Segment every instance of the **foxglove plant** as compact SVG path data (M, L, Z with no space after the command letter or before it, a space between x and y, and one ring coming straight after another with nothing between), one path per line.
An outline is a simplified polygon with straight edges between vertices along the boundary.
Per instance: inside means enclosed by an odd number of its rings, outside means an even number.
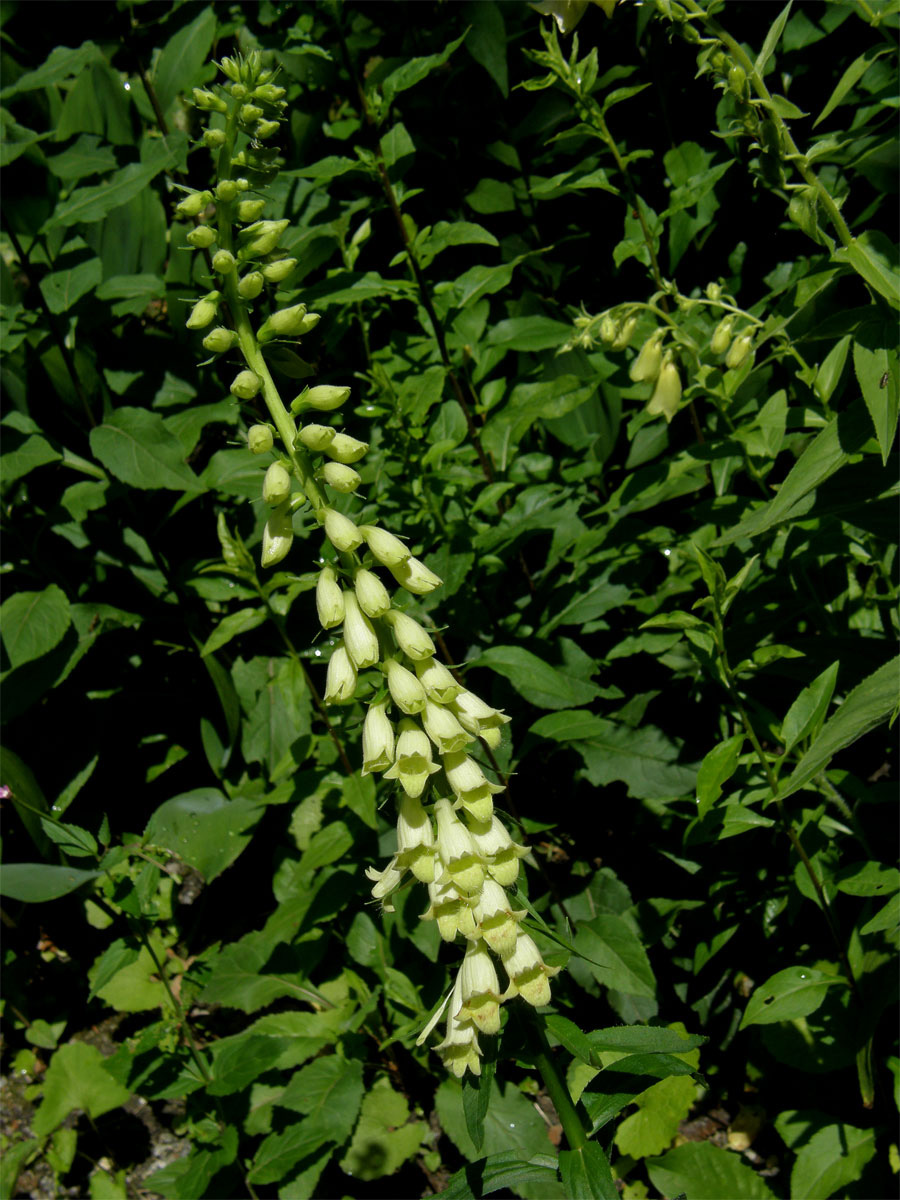
M489 780L470 752L479 742L496 749L508 717L465 689L439 660L429 632L403 609L408 598L426 595L441 585L439 577L412 555L404 539L376 524L358 524L334 506L333 494L352 495L362 481L354 466L367 453L367 444L327 423L296 423L299 415L336 413L351 395L349 386L308 386L286 407L264 357L270 345L307 335L321 319L301 302L263 314L268 289L287 282L297 262L278 246L289 222L264 219L265 199L253 194L276 174L275 152L267 146L284 117L284 93L256 52L219 63L227 81L215 90L194 90L194 101L212 120L202 139L218 158L216 191L192 191L178 204L178 214L198 222L187 240L209 256L216 285L195 302L186 323L191 330L206 330L203 347L215 354L239 351L243 361L229 388L243 402L262 396L272 422L251 427L247 445L256 456L273 456L261 478L261 496L269 511L262 539L261 566L275 567L292 549L294 512L310 511L326 539L315 594L318 622L341 638L329 659L324 698L328 704L347 704L357 696L361 672L371 672L374 689L362 730L363 774L378 773L398 783L397 852L383 869L369 868L373 896L389 912L393 893L413 879L428 885L429 902L421 917L436 921L441 937L450 943L461 937L467 947L449 999L446 1036L436 1049L453 1074L480 1073L479 1034L496 1034L500 1028L500 1005L517 994L534 1007L550 1002L549 979L553 974L532 939L518 928L525 913L515 908L506 890L515 886L527 848L514 841L495 810L492 796L504 789ZM423 1042L447 1006L446 1001L419 1040ZM495 962L501 963L509 984L501 986ZM275 449L273 426L283 447Z

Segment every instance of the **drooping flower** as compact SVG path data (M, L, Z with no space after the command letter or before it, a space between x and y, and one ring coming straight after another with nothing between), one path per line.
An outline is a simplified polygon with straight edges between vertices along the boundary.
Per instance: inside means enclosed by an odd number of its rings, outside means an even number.
M466 825L456 816L448 799L442 798L435 802L434 813L437 824L437 851L444 869L444 879L450 880L461 895L478 895L485 878L484 857L480 854Z
M513 950L501 958L510 980L509 995L520 994L525 1001L536 1007L549 1004L551 997L549 978L557 974L560 968L548 966L544 961L538 948L530 936L520 931Z
M344 703L352 699L355 692L357 680L357 672L343 644L339 644L334 650L328 663L324 698L326 703L333 704Z
M384 667L391 696L402 711L409 715L421 712L425 708L426 698L424 687L414 674L406 668L395 658L387 658Z
M417 676L423 685L429 698L441 704L448 705L463 691L462 685L458 684L449 670L434 658L419 660L414 663Z
M406 794L416 798L421 796L430 776L440 769L432 760L431 744L427 736L416 722L404 718L400 723L394 764L385 774L385 779L398 779Z
M469 942L463 962L460 968L462 1005L460 1011L460 1017L472 1020L482 1032L492 1035L500 1031L500 1008L501 996L498 978L491 956L483 941L478 939Z
M395 740L393 727L386 714L387 702L370 704L363 726L362 740L363 754L363 765L362 776L378 771L385 771L393 764Z
M373 666L379 661L380 653L378 638L369 620L361 610L354 592L348 591L344 593L344 605L345 611L343 629L346 650L358 671Z

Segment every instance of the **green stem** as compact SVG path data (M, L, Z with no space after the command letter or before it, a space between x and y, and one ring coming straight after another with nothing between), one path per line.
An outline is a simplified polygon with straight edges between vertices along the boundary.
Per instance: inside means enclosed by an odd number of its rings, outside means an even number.
M531 1056L542 1077L548 1094L557 1112L571 1151L583 1148L588 1142L588 1132L563 1080L555 1065L546 1035L543 1018L530 1009L526 1015L535 1043L530 1049Z

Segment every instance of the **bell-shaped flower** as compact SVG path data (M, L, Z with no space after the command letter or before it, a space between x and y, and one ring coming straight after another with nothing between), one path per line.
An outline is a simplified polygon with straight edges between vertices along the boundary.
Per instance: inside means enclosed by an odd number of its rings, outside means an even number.
M449 879L460 894L471 895L479 892L485 877L484 858L479 852L467 827L454 813L449 799L442 798L435 801L434 812L437 823L437 845L438 855L444 868L444 880Z
M472 738L457 720L450 708L426 699L422 720L426 732L442 754L452 753L461 750Z
M392 609L384 615L384 620L391 628L398 646L410 659L415 661L435 656L435 646L427 632L412 618L396 609Z
M410 556L400 563L389 568L397 582L409 592L419 595L426 595L441 585L443 581L416 558Z
M666 357L656 381L655 388L645 410L649 415L663 415L668 423L672 420L678 408L682 394L682 387L679 373L671 354L667 352Z
M387 706L386 702L374 703L369 706L363 726L362 738L363 758L363 766L361 774L365 775L386 770L393 764L395 740L393 727L386 714Z
M359 527L369 549L376 560L383 565L389 568L395 567L410 557L410 552L403 542L393 534L377 526L371 525L364 525Z
M408 868L423 883L433 883L436 874L434 833L431 821L418 799L403 794L400 800L397 825L398 863Z
M485 822L491 819L493 812L492 795L503 791L502 786L489 783L478 765L463 750L443 755L443 765L447 778L459 804L478 822Z
M485 1034L496 1034L500 1028L500 1011L501 996L499 982L492 958L484 942L479 939L469 942L463 962L460 968L462 1004L459 1017L472 1020Z
M333 509L325 506L317 515L325 530L326 534L331 542L338 551L345 552L356 549L362 542L357 526L349 518Z
M390 861L385 869L381 871L373 867L366 868L366 876L375 883L371 893L374 899L381 901L383 911L390 912L394 911L393 906L387 903L387 899L400 885L405 874L405 869L398 864L397 855Z
M462 905L460 894L452 882L436 880L428 884L430 902L429 906L421 916L423 920L436 920L441 939L452 943L457 935L459 924L459 916Z
M480 1052L474 1021L461 1017L461 973L458 973L454 987L444 1040L434 1048L441 1057L445 1068L461 1079L468 1068L474 1075L481 1075Z
M401 665L396 658L388 658L385 663L384 667L391 696L402 711L409 715L421 712L426 705L426 696L424 688L421 683L413 673Z
M344 604L345 612L343 630L345 646L352 661L358 670L373 666L379 661L380 653L378 638L369 620L361 610L354 592L346 591L344 595Z
M357 672L343 644L339 644L334 650L328 663L324 699L327 704L344 703L352 699L355 692L357 680Z
M436 773L440 768L432 760L431 744L426 734L414 721L404 719L400 721L394 764L385 774L385 778L398 779L407 795L417 798L421 796L431 774Z
M475 905L474 912L479 934L495 953L499 955L509 954L515 949L519 923L526 915L526 910L513 910L506 892L495 880L488 878L484 882L481 892Z
M286 501L270 513L263 531L261 558L261 566L266 567L273 566L284 559L290 548L294 537L289 501Z
M363 457L368 449L368 444L343 433L337 433L328 445L324 447L324 452L335 461L343 464L350 465L356 462Z
M418 678L423 685L429 698L441 704L450 704L463 690L462 686L458 684L449 670L434 658L416 661L414 665Z
M339 584L336 572L331 565L325 564L320 571L316 586L316 603L318 618L323 628L331 628L341 623L344 618L344 606L343 591Z
M462 726L471 733L477 736L483 736L485 731L491 729L498 729L504 724L509 723L511 719L502 712L487 704L471 691L462 690L452 703L452 708Z
M375 573L364 568L359 568L354 575L354 586L357 599L361 608L366 615L372 618L382 617L391 608L391 602L389 594L381 581Z
M514 948L511 952L502 956L503 965L510 979L510 986L507 992L507 996L521 995L526 1002L536 1007L549 1004L551 997L549 978L558 973L559 967L551 967L544 963L540 951L530 936L519 931Z
M494 814L489 822L474 823L471 828L471 836L478 853L488 864L488 872L493 879L503 887L510 887L515 883L519 873L519 859L528 855L529 851L528 847L514 842L500 819Z
M659 373L662 357L662 341L665 331L657 330L646 341L631 365L629 373L630 379L635 382L651 381L655 379Z

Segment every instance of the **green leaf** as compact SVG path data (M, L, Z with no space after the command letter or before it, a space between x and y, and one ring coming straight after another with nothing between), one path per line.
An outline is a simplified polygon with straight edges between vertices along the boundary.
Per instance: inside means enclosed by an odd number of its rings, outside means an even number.
M888 895L900 889L900 872L897 868L872 861L859 864L849 864L836 873L834 879L838 890L850 895L867 897Z
M258 1148L248 1175L250 1182L263 1184L280 1180L303 1158L327 1143L342 1143L351 1131L363 1096L362 1065L360 1061L349 1061L331 1055L317 1060L294 1075L277 1104L305 1114L305 1119L290 1126L282 1133L270 1134Z
M734 775L745 739L745 734L738 734L714 747L704 758L698 770L696 792L698 815L702 820L722 793L724 783Z
M692 1200L749 1200L774 1200L773 1194L761 1177L732 1152L713 1145L709 1142L683 1144L660 1158L647 1160L647 1169L652 1183L662 1195L672 1197L684 1194Z
M485 295L497 293L509 286L515 268L525 256L520 256L512 261L494 266L480 265L473 267L455 280L452 285L456 293L456 305L461 308L471 307Z
M639 799L669 798L687 795L695 791L696 769L676 764L679 749L669 741L661 731L650 725L636 730L595 716L582 710L560 712L541 718L532 725L529 732L560 741L572 741L584 758L588 780L599 787L619 779L626 783L631 794Z
M685 1120L696 1098L696 1085L689 1076L681 1075L662 1079L634 1099L639 1111L628 1116L617 1128L614 1141L621 1153L637 1159L661 1154L671 1144L678 1132L680 1123Z
M199 82L199 77L213 42L216 26L216 20L213 6L202 9L192 22L173 36L162 50L156 62L153 77L154 90L162 113L167 114L178 93L187 93L192 86Z
M816 390L823 400L830 401L840 381L853 338L849 333L834 345L818 368L815 383Z
M0 480L5 490L18 479L23 477L42 465L61 460L62 456L45 438L35 433L25 436L22 431L10 426L8 418L3 420L3 439L4 452L0 457Z
M483 1197L501 1190L517 1190L522 1194L522 1186L538 1185L530 1191L532 1196L553 1197L564 1195L551 1190L558 1184L556 1161L549 1154L535 1155L529 1160L523 1159L519 1151L507 1151L494 1154L469 1164L451 1176L440 1195L446 1200L470 1200L474 1197Z
M6 747L0 746L0 782L9 788L14 806L33 843L40 854L47 856L50 849L50 843L43 829L41 814L48 811L47 801L32 771L19 757Z
M131 164L114 173L110 179L100 184L77 189L65 200L59 203L51 216L42 227L44 232L60 226L66 227L79 223L89 223L98 221L117 208L126 204L140 194L159 173L175 163L178 139L174 138L170 150L163 139L164 153L158 153L148 162Z
M490 178L482 178L474 189L465 196L466 204L479 214L488 214L514 211L516 207L515 195L511 186L505 182Z
M656 993L656 981L644 948L632 930L622 918L612 913L601 913L592 920L580 926L574 940L575 949L588 963L591 973L603 986L634 996L654 998Z
M141 946L136 956L130 961L123 961L116 971L110 974L111 963L104 961L104 956L100 956L87 974L93 992L108 1005L120 1012L137 1012L157 1009L167 1001L168 994L159 976L159 962L166 958L168 948L160 933L153 929L149 936L149 945L153 951L152 955L148 946ZM151 888L155 889L157 874L154 868L147 866L147 870ZM101 975L107 975L106 981L97 983ZM132 892L134 902L139 898Z
M73 891L84 884L98 877L102 872L76 869L71 867L53 866L42 863L14 863L4 864L0 878L0 895L30 903L37 903L56 899Z
M28 91L46 87L78 75L90 62L100 60L102 56L100 50L93 42L87 41L74 50L60 45L54 49L46 60L39 68L21 75L18 80L4 88L0 94L0 98L4 99Z
M579 1149L561 1151L559 1155L560 1172L566 1196L572 1200L618 1200L619 1195L606 1156L600 1146L595 1142L589 1142Z
M837 678L840 663L837 659L807 687L802 690L788 711L782 724L781 737L784 744L784 754L788 754L798 742L811 734L817 727L824 716L832 697Z
M534 352L547 349L558 349L570 338L572 330L571 325L539 315L509 318L498 323L491 328L486 340L489 345L502 347L509 350L529 351Z
M830 718L790 776L780 794L782 800L798 791L826 767L833 756L888 719L898 704L898 680L900 676L900 655L880 668L853 689L836 713Z
M882 454L882 460L886 465L896 432L900 402L900 361L898 357L896 328L886 322L865 324L858 332L853 347L853 360L856 377L862 391Z
M19 1176L31 1157L39 1152L43 1145L43 1141L35 1138L24 1138L8 1145L0 1161L0 1200L11 1200L17 1192L16 1186Z
M508 94L507 48L506 32L501 5L491 0L478 0L465 4L463 23L471 26L465 48L473 59L483 67L496 85L505 99Z
M73 306L79 299L97 286L102 278L102 262L96 256L68 269L53 272L43 277L40 282L40 289L49 310L55 314L63 313Z
M832 976L812 967L791 967L778 972L754 990L743 1016L740 1027L789 1021L806 1016L816 1011L824 1001L828 988L837 984L847 985L843 978Z
M204 491L204 484L185 463L182 448L176 436L167 429L161 414L143 409L124 407L115 410L102 424L91 430L90 441L92 452L112 474L131 486L143 489L166 489L191 492Z
M40 1137L48 1135L75 1109L84 1110L93 1121L105 1113L119 1107L129 1099L130 1091L115 1081L104 1065L104 1057L96 1047L83 1042L72 1042L59 1048L52 1057L43 1081L43 1100L31 1123L33 1131Z
M843 1195L847 1187L860 1179L863 1169L876 1153L875 1131L851 1126L842 1122L831 1123L820 1113L788 1110L779 1114L775 1121L775 1128L786 1143L797 1155L791 1172L790 1193L792 1200L818 1200L822 1197Z
M464 40L466 33L449 43L441 52L426 56L412 58L379 82L385 106L390 106L397 95L413 87L425 78L436 68L443 65Z
M491 1086L490 1097L485 1118L483 1149L488 1156L507 1150L517 1155L520 1160L543 1145L551 1152L545 1124L528 1101L513 1083L507 1082L502 1089L495 1079ZM463 1106L462 1089L458 1080L446 1078L438 1088L435 1097L435 1104L444 1132L467 1159L474 1160L478 1154L467 1129Z
M243 1089L276 1063L282 1053L287 1040L265 1035L252 1034L246 1031L232 1037L223 1038L216 1042L212 1050L212 1067L213 1081L207 1086L210 1095L230 1095Z
M835 108L841 104L852 89L866 73L876 60L884 54L890 52L890 47L883 47L876 51L868 51L858 56L845 70L825 105L813 123L812 129L819 125Z
M591 1065L598 1066L598 1060L590 1041L574 1022L558 1014L549 1014L544 1018L547 1031L574 1056Z
M41 592L19 592L9 597L0 607L0 636L12 667L17 667L41 657L55 648L63 638L71 623L69 602L64 592L55 584L51 584Z
M703 1046L708 1039L699 1035L684 1035L674 1029L636 1025L632 1026L615 1026L589 1032L586 1036L596 1051L613 1051L633 1055L665 1054L672 1055L689 1052Z
M116 168L117 164L115 155L111 146L101 143L100 136L89 134L82 134L75 143L60 153L47 157L46 162L47 168L56 176L66 182L70 183L94 174L104 174Z
M863 402L858 401L836 417L819 433L797 461L780 487L777 496L714 542L714 546L727 545L746 538L753 538L792 517L792 510L811 492L822 484L844 465L863 446L870 435L871 424Z
M763 79L768 62L780 40L792 6L793 0L788 0L788 3L775 20L769 30L762 48L754 64L754 69L761 81Z
M118 301L112 304L112 311L115 316L140 315L154 300L164 297L166 292L166 284L161 276L149 272L135 275L115 275L105 280L97 289L97 297L102 300Z
M94 963L90 976L91 985L87 1000L92 999L102 989L121 971L136 962L139 956L139 951L137 946L121 938L112 942Z
M860 934L864 936L878 932L889 931L896 931L900 921L900 895L895 895L889 899L885 905L860 929Z
M897 247L883 234L877 231L868 231L856 238L852 238L849 247L839 246L832 255L833 261L851 266L876 292L888 300L893 308L900 308L900 276Z
M144 842L171 850L183 861L200 872L208 882L217 877L236 859L250 841L252 829L263 814L264 806L254 800L238 797L228 799L216 788L199 788L170 799L160 806L151 817L144 834Z
M353 1178L369 1181L394 1174L406 1161L414 1156L429 1129L428 1125L421 1121L409 1123L410 1110L406 1099L393 1089L386 1078L380 1077L363 1099L358 1122L348 1149L340 1162L341 1169Z
M76 825L43 819L42 824L45 832L50 840L61 846L63 853L70 856L84 857L97 855L98 851L97 841L88 831Z
M596 685L550 666L531 652L516 646L497 646L490 648L474 663L472 667L489 667L509 680L520 694L529 702L540 708L563 709L573 705L589 703L601 692Z
M263 624L267 618L266 610L261 607L249 607L237 611L226 616L209 636L201 651L201 656L205 656L220 649L235 637L254 629Z

